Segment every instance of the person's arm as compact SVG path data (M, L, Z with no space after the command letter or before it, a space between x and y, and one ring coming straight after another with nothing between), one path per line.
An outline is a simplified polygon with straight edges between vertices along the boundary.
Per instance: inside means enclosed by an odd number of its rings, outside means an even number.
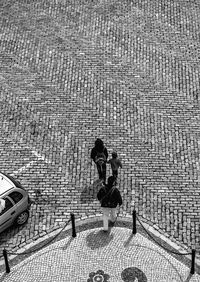
M93 161L95 161L96 152L97 151L93 148L91 152L91 155L90 156Z
M97 194L97 199L100 201L102 198L102 190L101 188Z
M118 195L118 203L120 207L122 204L122 198L120 193L118 189L117 191Z
M104 149L104 153L106 157L106 162L108 157L108 152L106 146Z
M119 161L119 165L122 169L122 164L120 160L118 160Z

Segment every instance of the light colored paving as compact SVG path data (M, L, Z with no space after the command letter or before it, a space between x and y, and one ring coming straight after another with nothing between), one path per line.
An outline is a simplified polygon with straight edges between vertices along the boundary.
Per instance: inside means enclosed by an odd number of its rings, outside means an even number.
M196 282L200 281L200 276L196 274L190 277L189 273L190 269L185 265L173 257L156 245L140 234L132 235L132 230L117 227L112 229L109 234L104 234L101 229L97 228L88 230L78 233L76 238L67 237L43 249L12 268L10 274L1 274L2 281L7 282L50 282L48 281L65 282L83 281L100 282L106 281L113 282L121 281L158 282L179 282L184 281ZM102 277L106 274L109 275L109 279L104 281ZM137 279L133 280L134 274Z

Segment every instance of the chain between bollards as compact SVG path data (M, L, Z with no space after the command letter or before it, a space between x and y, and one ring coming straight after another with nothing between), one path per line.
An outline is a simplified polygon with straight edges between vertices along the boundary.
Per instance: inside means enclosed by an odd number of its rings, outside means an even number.
M190 274L192 274L192 276L195 272L195 256L196 250L192 249L192 260ZM4 260L5 260L6 269L6 273L10 273L10 268L9 266L7 252L5 248L3 251ZM74 214L72 212L71 214L72 230L72 237L76 237L75 220ZM137 233L136 226L136 212L134 209L132 213L133 221L133 228L132 233L135 234Z
M72 227L72 237L76 237L75 223L75 218L73 213L71 213L71 217Z
M195 256L196 250L192 249L192 253L190 254L192 254L192 258L191 267L190 274L194 275L193 274L195 273ZM134 209L132 214L133 220L133 228L132 233L135 234L136 234L137 230L136 229L136 212ZM174 252L170 251L173 253L176 253ZM180 255L184 255L186 254L182 254ZM141 224L141 223L139 220L140 224ZM146 232L148 233L147 230ZM149 236L151 237L150 234Z
M133 228L132 233L135 234L136 234L137 230L136 229L136 212L134 209L132 214L133 220Z
M3 251L4 260L5 260L6 269L6 273L10 273L10 267L9 266L7 252L5 248Z

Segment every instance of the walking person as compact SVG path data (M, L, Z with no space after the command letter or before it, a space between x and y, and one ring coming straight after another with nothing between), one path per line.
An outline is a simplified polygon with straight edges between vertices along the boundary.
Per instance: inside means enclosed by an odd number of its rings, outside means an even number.
M113 152L112 154L112 158L106 163L110 163L111 164L112 174L115 177L115 181L117 179L118 175L118 170L120 166L122 169L122 165L120 159L118 159L118 157L117 152Z
M99 176L99 179L102 179L105 183L106 179L106 164L108 156L107 148L105 147L103 142L101 139L97 138L95 142L95 147L92 149L91 154L91 158L95 163L96 164Z
M98 200L102 203L101 204L103 215L103 228L104 232L107 232L108 230L108 221L110 218L111 222L112 227L113 226L116 220L116 211L117 205L121 206L122 204L122 199L119 191L115 186L115 177L111 176L108 179L108 183L103 187L100 189L97 195Z

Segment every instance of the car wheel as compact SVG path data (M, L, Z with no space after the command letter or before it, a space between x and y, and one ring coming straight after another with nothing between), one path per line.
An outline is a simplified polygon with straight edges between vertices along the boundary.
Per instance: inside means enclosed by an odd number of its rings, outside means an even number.
M29 216L29 212L27 211L22 212L17 218L16 221L17 226L18 225L22 225L28 220Z

